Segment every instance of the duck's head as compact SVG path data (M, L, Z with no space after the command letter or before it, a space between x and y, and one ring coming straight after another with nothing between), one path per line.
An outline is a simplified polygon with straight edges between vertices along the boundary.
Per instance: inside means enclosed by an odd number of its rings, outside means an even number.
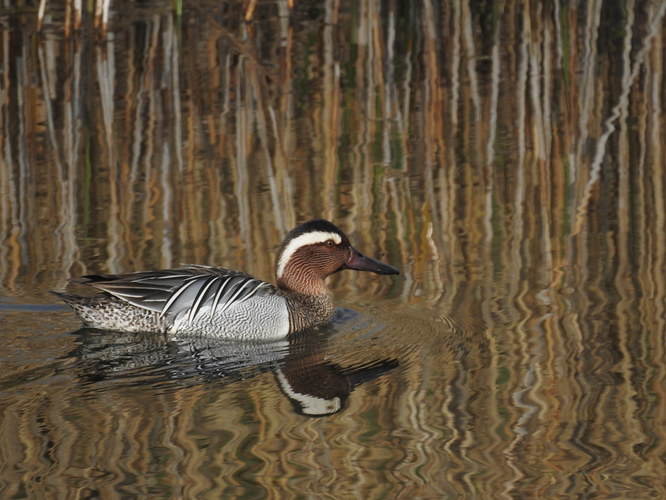
M313 220L300 225L288 233L280 248L276 260L276 274L278 286L282 289L310 295L320 295L328 293L324 281L331 274L346 269L373 272L379 274L399 274L398 270L389 265L363 255L350 244L348 237L336 226L327 220Z

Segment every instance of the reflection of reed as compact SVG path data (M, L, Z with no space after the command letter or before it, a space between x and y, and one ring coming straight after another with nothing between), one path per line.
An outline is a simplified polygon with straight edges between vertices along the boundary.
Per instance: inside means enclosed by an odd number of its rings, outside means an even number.
M417 484L416 496L459 493L546 496L565 495L566 481L580 471L603 493L602 477L612 465L628 472L618 483L644 491L637 480L664 451L663 417L658 406L644 402L664 398L664 367L666 218L664 176L664 2L629 3L620 15L602 1L564 7L557 3L499 1L487 10L466 3L327 2L310 18L279 3L275 17L262 2L252 13L257 23L240 26L211 3L185 13L180 35L168 6L141 13L97 46L84 36L65 40L49 36L29 44L30 34L19 29L2 31L1 141L0 196L0 286L15 293L23 286L43 289L88 265L106 271L172 266L183 262L218 263L270 278L275 246L294 222L319 215L338 221L369 254L387 253L406 278L394 284L342 274L335 278L335 291L352 303L367 293L436 308L450 306L478 311L493 335L490 361L473 378L416 362L408 375L410 384L422 386L403 401L397 388L383 388L401 409L397 419L411 429L398 442L410 454L393 468L406 484L424 470L451 478L450 490ZM323 435L317 424L309 423L285 446L284 457L304 467L317 460L317 447L299 451L297 441ZM206 482L206 460L188 436L175 432L166 446L197 459L186 474ZM249 442L253 433L288 432L277 411L241 435L229 424L230 443ZM364 430L349 418L341 440L352 449ZM364 451L360 448L336 465L349 471ZM191 392L178 405L195 407L206 395ZM243 472L228 463L224 470L238 481ZM270 452L255 442L251 449L261 458ZM321 475L332 483L340 479L332 468ZM626 466L610 463L619 453L628 458ZM663 484L650 486L663 496ZM228 419L241 418L228 408Z

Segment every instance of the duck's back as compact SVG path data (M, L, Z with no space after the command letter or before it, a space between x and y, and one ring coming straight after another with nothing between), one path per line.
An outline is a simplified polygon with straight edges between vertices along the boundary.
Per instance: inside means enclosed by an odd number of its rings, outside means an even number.
M130 331L157 331L175 335L203 335L217 337L252 338L257 339L283 337L289 332L289 313L286 301L274 286L243 273L209 266L192 266L180 269L142 272L120 275L93 275L85 277L79 281L106 292L92 297L80 297L64 294L59 295L73 307L87 325L97 328Z

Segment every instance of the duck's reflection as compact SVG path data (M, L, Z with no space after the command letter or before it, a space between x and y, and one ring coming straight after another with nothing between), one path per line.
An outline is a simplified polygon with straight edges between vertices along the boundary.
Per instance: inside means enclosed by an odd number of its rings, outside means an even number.
M356 386L378 378L396 368L399 364L396 359L369 359L362 363L342 367L334 362L335 355L330 347L334 327L326 327L274 342L218 341L213 339L195 338L185 340L171 341L160 335L133 334L95 330L84 328L75 332L81 345L71 354L77 358L81 377L88 382L116 382L124 384L149 384L159 387L170 384L189 385L214 380L221 380L229 383L272 371L283 394L288 397L296 411L303 415L315 417L330 415L345 409L345 402Z
M290 345L289 352L284 361L274 371L279 385L283 393L289 398L297 412L309 416L322 416L336 413L343 409L346 400L356 386L373 380L396 368L398 364L397 359L378 359L345 367L326 361L323 349L312 349L312 342L295 342Z

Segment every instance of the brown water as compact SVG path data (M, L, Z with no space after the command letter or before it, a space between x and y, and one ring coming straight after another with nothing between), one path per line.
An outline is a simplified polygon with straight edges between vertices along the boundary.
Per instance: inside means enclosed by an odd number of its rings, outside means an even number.
M665 2L341 2L259 2L252 21L244 24L241 2L190 2L179 17L170 1L133 3L112 2L107 34L86 14L82 31L64 37L65 6L48 1L42 34L35 32L36 10L12 7L0 11L0 115L0 497L4 498L221 498L666 498L666 344ZM160 337L77 331L80 322L47 290L65 288L67 279L88 272L117 272L205 263L240 269L270 281L276 248L290 227L311 217L328 217L344 229L358 248L401 269L400 277L341 272L329 282L339 309L332 326L291 341L260 345L205 342L171 343Z

